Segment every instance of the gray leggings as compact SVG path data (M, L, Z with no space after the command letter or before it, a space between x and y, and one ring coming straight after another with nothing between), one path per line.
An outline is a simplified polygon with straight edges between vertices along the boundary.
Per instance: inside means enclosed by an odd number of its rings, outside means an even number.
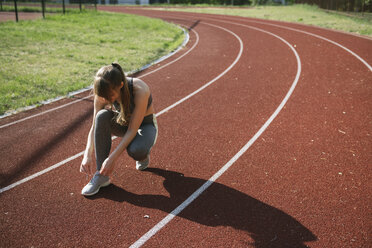
M104 109L98 112L96 116L94 134L95 149L97 170L100 170L103 162L109 155L111 148L112 141L111 136L112 134L121 137L126 133L128 127L120 125L115 121L116 113L110 110ZM156 120L155 115L147 115L144 119L141 125L137 134L127 148L128 155L132 157L134 160L139 161L146 159L152 148L156 141L158 130L157 124Z

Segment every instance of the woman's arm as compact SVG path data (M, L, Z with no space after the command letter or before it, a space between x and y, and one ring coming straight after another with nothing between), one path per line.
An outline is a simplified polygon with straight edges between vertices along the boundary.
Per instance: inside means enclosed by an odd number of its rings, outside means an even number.
M108 176L113 170L114 164L120 155L125 150L136 135L146 113L148 101L150 95L150 91L148 86L142 81L138 79L134 79L136 84L134 95L134 99L135 107L131 116L127 132L126 132L118 146L116 148L109 156L104 162L101 169L100 174Z
M98 111L104 108L107 103L106 100L103 99L99 97L95 96L94 99L94 111L92 125L89 132L87 140L87 143L80 169L80 172L88 174L93 174L93 170L92 169L94 161L94 136L95 118Z

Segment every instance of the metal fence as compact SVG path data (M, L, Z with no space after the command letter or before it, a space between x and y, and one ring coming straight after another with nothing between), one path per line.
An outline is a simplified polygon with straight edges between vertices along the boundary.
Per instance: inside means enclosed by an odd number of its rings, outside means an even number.
M62 0L58 2L53 2L44 0L40 0L22 1L22 2L15 0L0 0L0 11L5 11L6 7L14 9L15 16L17 23L19 20L19 11L21 7L24 12L40 12L43 18L45 18L45 14L49 12L54 13L59 12L66 13L66 9L69 8L80 9L81 12L84 9L97 9L97 0Z
M58 12L66 13L66 9L71 8L80 9L81 12L84 9L93 9L97 10L97 4L109 5L110 4L118 4L137 5L150 4L150 1L154 0L0 0L0 11L14 11L15 13L17 23L19 21L18 14L20 10L24 12L40 12L45 19L45 13L51 12L55 13Z

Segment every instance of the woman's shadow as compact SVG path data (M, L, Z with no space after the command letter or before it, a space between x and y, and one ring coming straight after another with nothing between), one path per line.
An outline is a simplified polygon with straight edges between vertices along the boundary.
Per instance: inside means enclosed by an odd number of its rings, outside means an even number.
M292 217L277 208L268 205L241 192L218 183L214 182L211 186L177 216L208 226L230 226L236 229L246 231L254 241L253 245L257 247L307 247L304 242L314 241L318 239L313 233ZM112 184L106 188L102 188L98 194L89 199L105 198L120 202L127 202L131 204L148 208L160 209L165 212L170 213L206 182L206 180L190 177L186 177L181 173L154 168L150 168L145 171L161 176L165 179L163 183L165 188L169 192L170 197L159 195L140 195L134 194Z

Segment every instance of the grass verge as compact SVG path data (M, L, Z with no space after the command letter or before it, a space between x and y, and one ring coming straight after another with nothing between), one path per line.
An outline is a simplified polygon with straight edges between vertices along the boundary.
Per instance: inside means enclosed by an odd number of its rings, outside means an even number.
M81 13L77 12L64 15L47 15L45 20L41 19L29 21L21 21L17 23L13 21L4 22L0 23L0 86L0 115L19 108L40 103L45 100L65 95L69 92L89 86L92 82L94 74L101 66L109 64L114 61L119 62L125 71L135 70L147 64L177 48L183 41L183 31L176 26L157 19L153 19L131 15L90 11L85 10Z
M212 7L214 6L200 8L196 8L189 6L184 6L181 8L171 8L171 5L164 8L168 10L215 14L232 15L264 19L299 23L333 29L352 33L372 37L372 13L364 13L363 15L347 14L339 12L332 12L321 9L314 5L298 4L294 5L286 6L259 6L253 7L229 8Z

